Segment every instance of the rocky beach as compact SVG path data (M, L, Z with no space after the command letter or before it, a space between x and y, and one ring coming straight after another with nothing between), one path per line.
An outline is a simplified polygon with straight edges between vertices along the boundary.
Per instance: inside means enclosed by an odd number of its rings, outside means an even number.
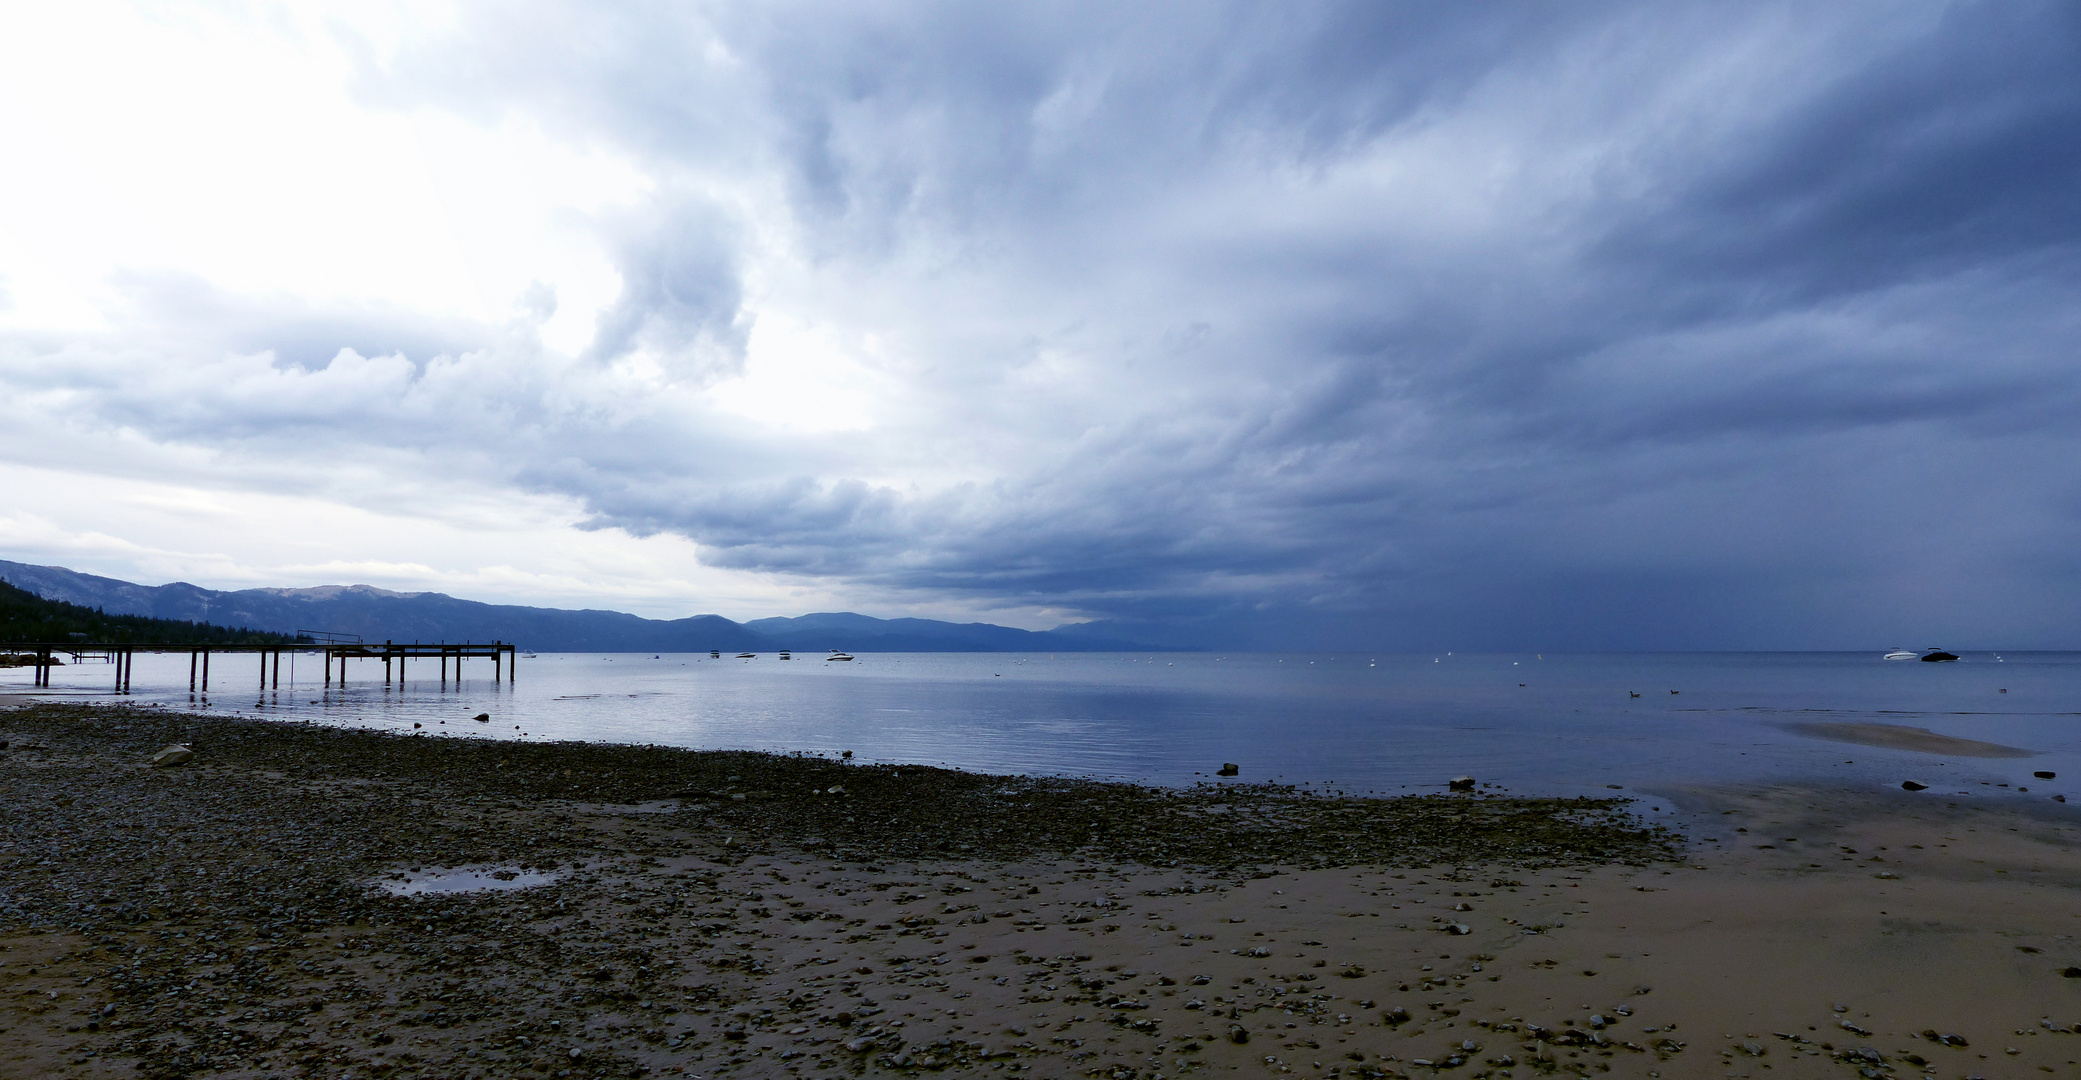
M1011 1075L1140 1078L1211 1074L1343 1076L2014 1076L2081 1072L2076 823L2064 805L1799 788L1657 792L1686 810L1687 837L1642 822L1627 799L1523 799L1492 788L1379 800L1247 783L1168 789L779 755L585 743L520 744L16 699L0 718L0 1077L474 1077ZM149 765L170 744L193 752L178 766Z

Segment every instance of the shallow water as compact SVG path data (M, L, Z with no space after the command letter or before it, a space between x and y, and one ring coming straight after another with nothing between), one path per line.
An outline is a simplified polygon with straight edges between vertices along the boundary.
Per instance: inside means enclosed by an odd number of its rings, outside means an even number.
M563 876L562 872L524 871L517 867L481 866L404 872L377 880L376 886L396 896L518 890L552 883Z
M284 658L282 690L258 690L254 657L218 657L210 695L188 695L186 656L139 656L130 700L210 712L362 726L443 737L592 740L804 752L867 761L941 764L985 771L1089 775L1179 785L1211 778L1223 762L1238 763L1243 781L1274 779L1354 792L1440 789L1448 777L1467 773L1526 793L1577 794L1691 783L1823 780L1877 788L1912 776L1945 793L2050 795L2081 770L2081 653L1968 654L1961 663L1882 662L1875 653L1267 655L1199 654L861 654L854 663L669 654L548 654L520 659L516 683L493 683L488 662L472 662L466 681L439 682L434 663L414 664L405 684L385 684L380 662L358 661L346 688L317 686L317 657ZM1793 729L1811 722L1898 724L2033 751L2029 758L1969 758L1827 741ZM104 697L111 669L92 663L57 670L57 691ZM0 692L29 682L27 669L0 672ZM2030 776L2040 768L2062 774L2051 784Z

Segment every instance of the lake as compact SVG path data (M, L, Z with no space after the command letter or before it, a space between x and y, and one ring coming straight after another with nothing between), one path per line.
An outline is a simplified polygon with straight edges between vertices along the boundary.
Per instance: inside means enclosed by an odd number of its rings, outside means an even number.
M1874 653L1500 654L864 654L852 663L672 654L545 654L521 659L515 684L493 683L489 662L472 661L466 681L441 683L431 662L414 663L410 683L385 685L380 662L356 661L348 687L323 689L316 656L284 657L282 690L259 692L253 656L216 656L210 695L188 695L186 655L138 656L129 701L185 710L421 732L446 737L594 740L835 755L851 749L857 761L938 764L988 772L1069 774L1178 785L1209 779L1224 761L1240 765L1242 781L1276 780L1356 793L1434 790L1463 773L1527 794L1582 794L1700 782L1810 780L1888 788L1911 776L1942 792L1996 795L2031 785L2048 795L2081 771L2081 653L1966 654L1960 663L1884 662ZM1959 757L1828 741L1797 733L1796 725L1814 722L1904 725L2031 750L2033 757ZM56 670L54 693L106 700L111 668L92 662ZM0 689L28 689L28 668L0 672ZM2033 780L2034 769L2060 772L2061 782Z

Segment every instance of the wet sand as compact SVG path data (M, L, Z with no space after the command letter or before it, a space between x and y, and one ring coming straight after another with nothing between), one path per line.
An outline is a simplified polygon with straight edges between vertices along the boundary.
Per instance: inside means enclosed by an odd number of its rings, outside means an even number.
M2081 1072L2081 976L2076 819L2051 802L1981 805L1929 794L1694 790L1663 793L1709 824L1681 851L1610 804L1485 796L1389 800L1311 799L1264 788L1186 797L1104 785L850 767L809 759L620 748L520 747L68 707L0 712L0 812L12 823L0 859L0 1076L801 1076L1007 1073L1054 1077L1543 1075L1698 1076L2016 1076ZM369 886L381 873L467 865L560 875L550 884L507 892L390 897ZM170 732L192 738L197 762L171 771L136 766Z
M1790 730L1811 737L1853 744L1941 755L1989 758L2019 758L2033 756L2034 751L2005 745L1938 734L1925 729L1900 725L1848 722L1809 722L1789 725Z

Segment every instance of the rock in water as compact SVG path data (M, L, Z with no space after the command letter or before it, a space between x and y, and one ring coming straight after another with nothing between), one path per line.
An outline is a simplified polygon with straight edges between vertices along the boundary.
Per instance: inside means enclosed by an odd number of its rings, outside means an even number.
M1927 785L1913 780L1907 780L1902 782L1901 786L1903 790L1912 791L1919 791L1927 789Z
M190 748L181 744L172 744L153 755L148 764L156 768L178 766L188 763L195 756Z
M1475 787L1475 780L1470 776L1461 776L1450 780L1448 785L1450 790L1460 791L1471 790Z
M479 722L489 722L491 718L488 713L481 713L472 718Z
M1224 763L1216 775L1227 777L1233 777L1239 775L1239 766L1233 763Z
M2033 776L2038 779L2051 780L2056 778L2056 772L2048 770L2033 771ZM0 742L0 748L4 748L5 744Z

